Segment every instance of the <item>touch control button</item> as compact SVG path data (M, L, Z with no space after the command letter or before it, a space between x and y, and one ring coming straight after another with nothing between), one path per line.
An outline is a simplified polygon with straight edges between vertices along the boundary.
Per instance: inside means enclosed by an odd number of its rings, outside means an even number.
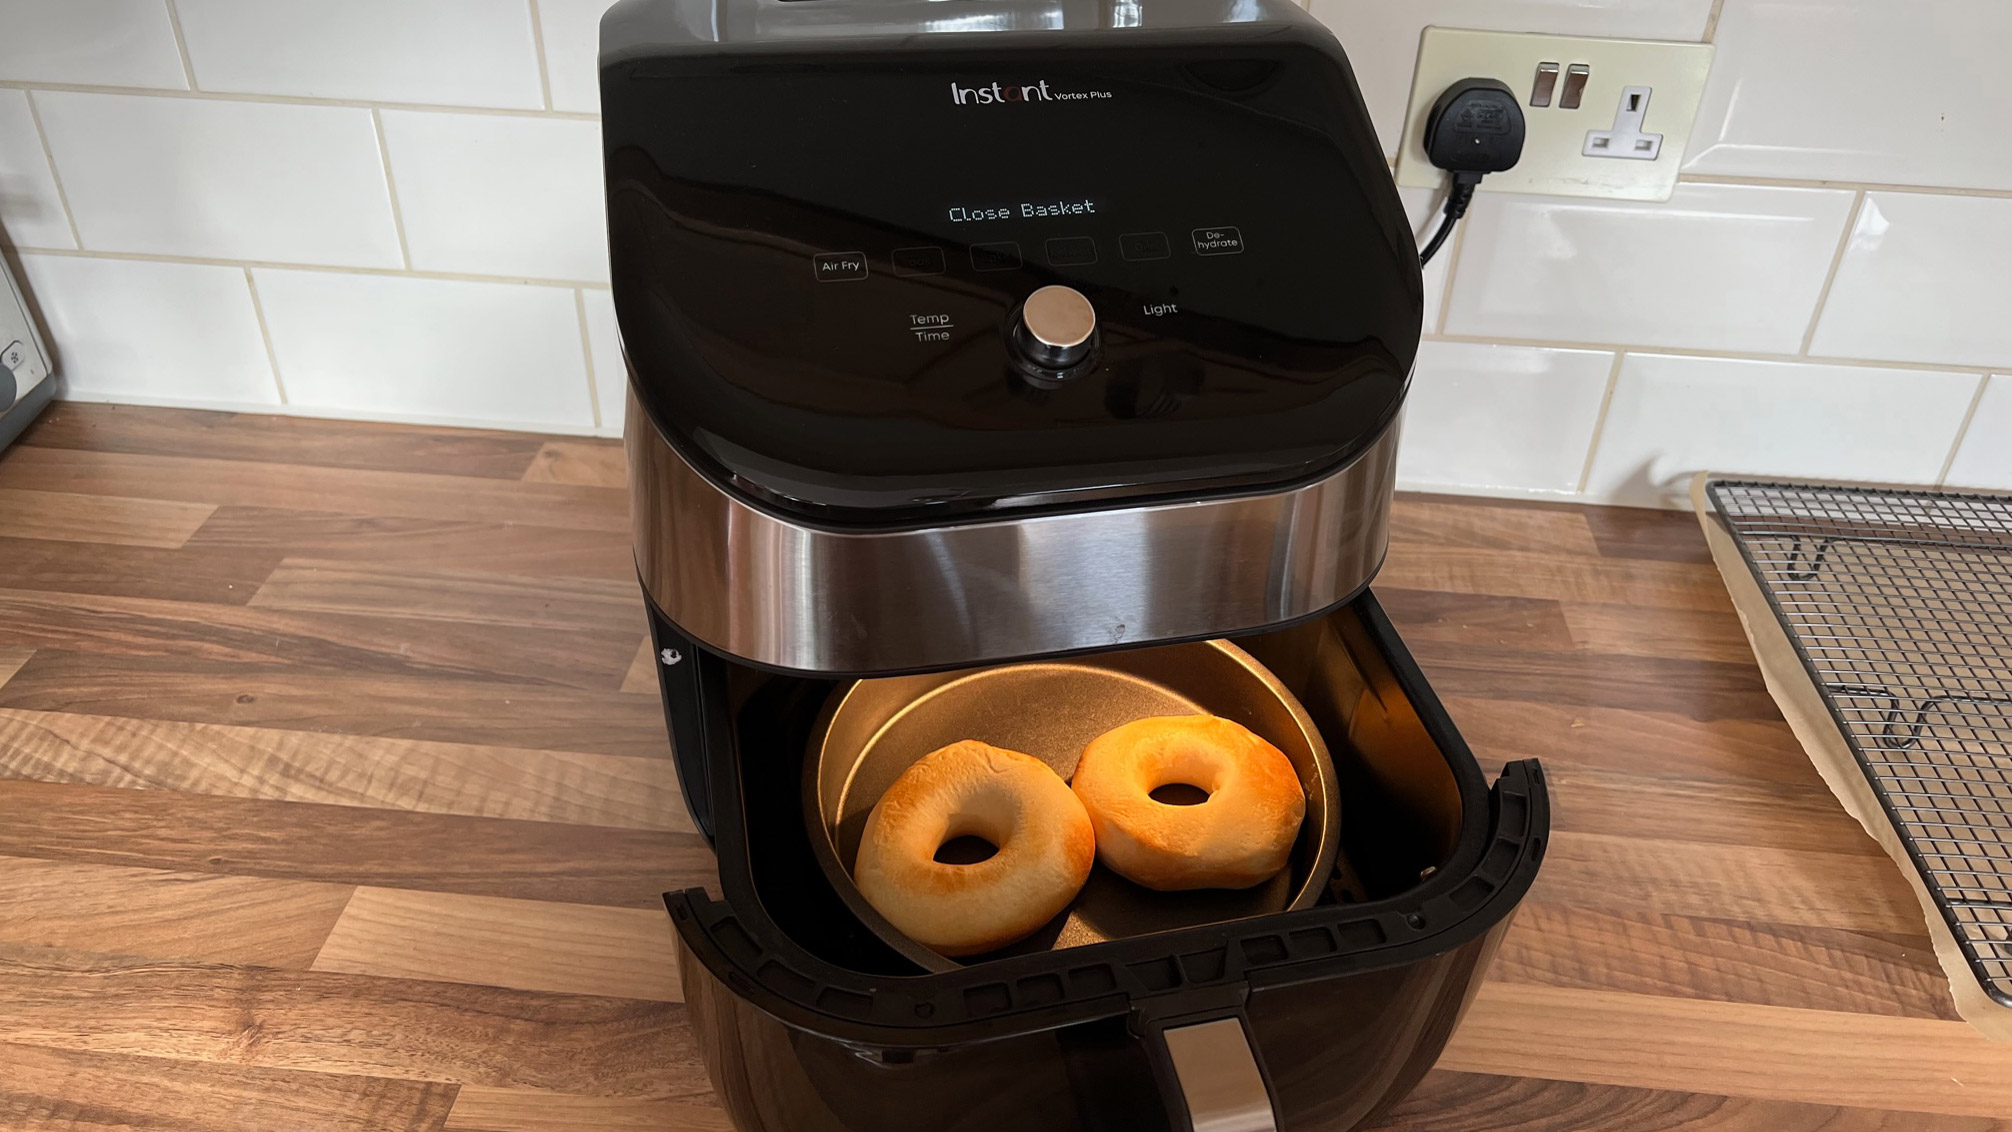
M1050 284L1033 292L1023 305L1013 339L1024 359L1045 376L1055 378L1066 376L1065 371L1086 361L1096 349L1097 319L1094 307L1082 293L1068 286Z
M996 271L1018 269L1024 264L1018 242L1007 241L972 245L970 255L974 269L980 271Z
M898 276L912 276L942 274L946 271L946 261L943 248L934 246L895 248L891 256L894 274Z
M1164 232L1153 231L1122 234L1118 239L1121 256L1128 261L1149 261L1169 258L1172 254L1168 238Z
M1095 240L1090 237L1055 237L1046 240L1045 247L1050 264L1057 266L1070 266L1094 264L1098 258Z
M1241 254L1244 250L1244 241L1237 227L1211 227L1193 229L1192 238L1196 254L1206 256Z
M868 264L862 252L835 252L831 253L818 253L812 256L813 275L820 282L835 282L865 280L868 276Z

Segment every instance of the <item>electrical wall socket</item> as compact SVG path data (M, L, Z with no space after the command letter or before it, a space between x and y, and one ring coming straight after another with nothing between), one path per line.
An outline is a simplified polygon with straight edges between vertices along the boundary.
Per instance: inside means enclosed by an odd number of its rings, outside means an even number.
M1422 143L1429 110L1444 88L1466 77L1489 77L1505 82L1516 95L1526 118L1526 142L1517 166L1483 179L1478 190L1658 201L1672 195L1715 50L1708 44L1535 35L1428 27L1423 34L1398 162L1397 180L1402 186L1435 187L1447 176L1428 162Z

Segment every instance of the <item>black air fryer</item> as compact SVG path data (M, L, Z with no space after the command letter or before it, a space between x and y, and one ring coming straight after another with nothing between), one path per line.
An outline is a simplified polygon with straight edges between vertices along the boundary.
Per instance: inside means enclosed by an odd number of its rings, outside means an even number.
M1401 404L1419 340L1423 293L1413 240L1340 45L1285 0L625 0L604 17L601 63L613 293L631 369L628 439L639 572L648 597L670 729L688 805L717 852L723 900L696 889L670 895L690 1016L723 1104L748 1132L1225 1132L1354 1129L1412 1088L1441 1050L1538 866L1549 818L1537 765L1513 763L1491 787L1366 588L1384 554ZM1300 899L1243 906L1137 891L1161 918L1045 932L1004 952L947 962L893 935L850 885L845 821L820 822L819 807L860 782L826 768L847 703L915 704L982 673L1110 674L1176 695L1201 670L1198 650L1264 679L1325 752L1339 814ZM1073 710L1036 697L1006 724Z

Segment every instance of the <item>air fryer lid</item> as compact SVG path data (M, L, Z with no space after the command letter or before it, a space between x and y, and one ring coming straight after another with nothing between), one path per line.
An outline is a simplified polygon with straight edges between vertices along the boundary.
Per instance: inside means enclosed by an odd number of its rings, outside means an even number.
M1338 45L1315 26L1264 24L1156 32L1153 27L910 37L897 52L872 39L756 51L728 44L609 63L603 91L614 296L639 398L669 440L716 479L771 506L833 521L903 521L947 513L1295 483L1336 468L1376 439L1395 415L1418 340L1423 289L1400 206ZM1064 381L1033 383L1015 363L1016 312L1031 293L1056 283L1088 296L1098 316L1097 351Z

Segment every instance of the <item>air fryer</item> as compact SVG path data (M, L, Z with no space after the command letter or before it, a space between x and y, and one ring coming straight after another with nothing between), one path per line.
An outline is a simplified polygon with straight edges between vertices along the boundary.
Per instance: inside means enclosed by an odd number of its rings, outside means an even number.
M722 1102L739 1128L790 1132L1355 1129L1397 1101L1437 1057L1537 867L1549 818L1537 765L1512 763L1491 787L1366 587L1383 558L1401 409L1423 317L1418 255L1342 49L1323 27L1283 0L625 0L604 17L601 68L613 293L630 368L629 447L637 554L685 801L718 855L721 891L669 893L691 1022ZM1293 899L1071 935L948 963L915 954L862 906L807 793L826 724L848 695L1021 665L1138 670L1150 657L1247 656L1318 733L1338 800L1335 841L1297 859Z

